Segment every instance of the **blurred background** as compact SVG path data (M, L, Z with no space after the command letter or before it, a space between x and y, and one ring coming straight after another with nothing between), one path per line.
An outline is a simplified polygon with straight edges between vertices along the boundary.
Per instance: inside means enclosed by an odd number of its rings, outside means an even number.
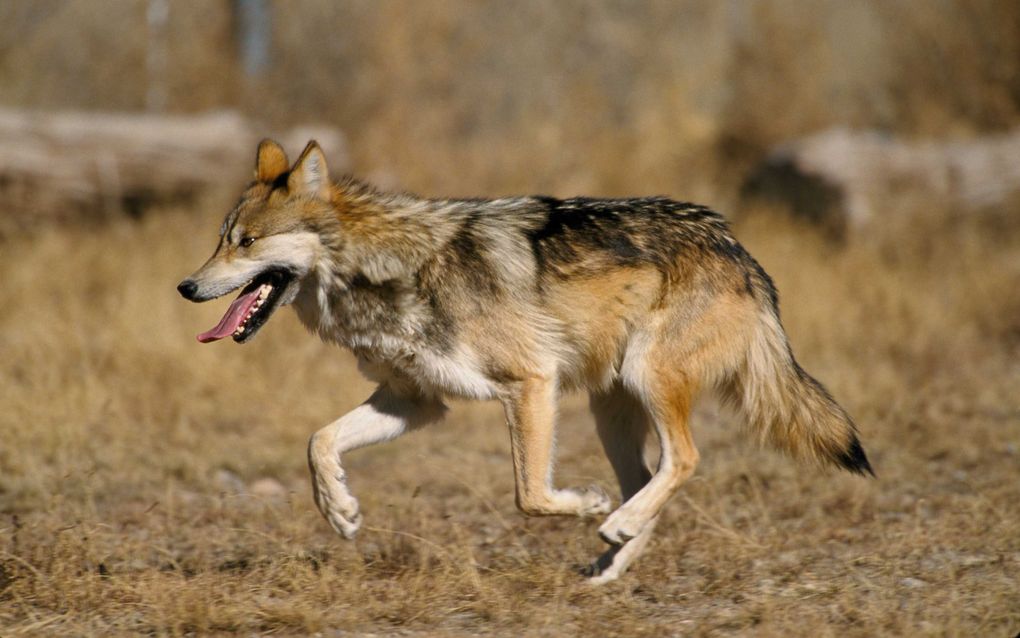
M839 126L911 139L947 141L1011 131L1020 120L1020 5L1010 0L955 0L860 2L775 0L550 2L420 2L223 0L197 3L167 0L13 1L0 6L0 105L15 108L192 114L229 108L254 119L263 132L311 122L337 127L349 141L350 169L394 186L434 195L468 195L536 192L605 195L664 193L684 198L729 203L744 180L777 144Z
M648 0L642 1L4 0L0 13L0 635L358 634L445 635L1014 635L1020 627L1020 392L1020 3L1013 0ZM647 557L618 586L585 589L575 571L602 550L593 521L524 518L514 510L508 441L498 405L455 403L445 425L343 459L367 521L356 543L339 542L312 506L305 459L307 436L368 396L350 357L306 335L290 312L279 312L251 345L198 345L193 335L215 323L227 301L188 305L173 288L208 256L223 217L252 173L256 142L265 135L280 138L293 158L311 136L323 143L333 173L349 171L385 187L438 197L528 194L615 196L660 194L710 205L733 220L736 235L774 278L782 296L783 319L799 361L854 415L879 478L873 482L808 468L753 445L729 415L707 400L693 418L702 464L664 514ZM582 397L571 397L561 410L558 485L598 484L616 494Z

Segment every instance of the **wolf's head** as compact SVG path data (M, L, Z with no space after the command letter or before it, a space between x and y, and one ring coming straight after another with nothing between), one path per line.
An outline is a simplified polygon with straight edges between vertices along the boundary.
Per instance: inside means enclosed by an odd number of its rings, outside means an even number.
M320 256L323 248L317 228L318 221L329 217L331 188L324 155L316 142L311 141L291 168L280 144L265 139L258 147L254 182L245 190L236 206L227 215L220 229L219 243L211 258L193 274L178 284L178 291L188 300L199 302L215 299L241 288L241 294L231 304L217 326L199 335L200 342L215 341L231 335L237 343L247 342L256 333L278 307L292 302L298 293L303 278L312 270Z

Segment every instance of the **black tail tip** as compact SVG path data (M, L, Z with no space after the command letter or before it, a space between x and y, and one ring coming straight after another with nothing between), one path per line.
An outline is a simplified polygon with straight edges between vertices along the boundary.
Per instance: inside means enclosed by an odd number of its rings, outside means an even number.
M835 461L837 465L851 472L859 475L876 477L864 450L858 438L854 435L850 443L845 450L835 457Z

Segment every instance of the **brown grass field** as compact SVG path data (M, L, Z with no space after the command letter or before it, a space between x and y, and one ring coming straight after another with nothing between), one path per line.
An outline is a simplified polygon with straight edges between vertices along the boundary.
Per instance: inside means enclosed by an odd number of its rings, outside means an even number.
M190 305L174 288L208 256L233 191L184 208L154 210L139 219L53 228L0 240L0 637L153 635L404 636L1016 636L1020 629L1020 199L975 214L948 210L937 202L899 202L875 224L836 243L771 211L742 211L735 232L777 281L785 324L799 360L855 416L877 480L800 465L760 446L707 396L693 422L702 465L667 507L648 551L620 581L592 589L577 572L604 549L594 520L525 518L515 510L508 436L497 404L455 403L445 423L343 459L366 522L353 543L336 536L314 508L305 460L307 437L369 395L349 355L306 334L290 311L280 312L251 344L198 344L193 336L214 323L228 302ZM1013 0L945 0L918 12L918 2L687 1L599 2L392 2L274 1L273 63L262 77L245 79L239 68L230 2L170 2L165 70L149 70L148 0L0 2L0 104L25 109L142 110L153 82L165 84L168 114L231 108L278 128L321 121L344 129L357 172L382 183L436 194L499 195L520 191L597 195L671 194L725 207L748 172L774 145L833 126L879 131L908 140L945 140L1006 131L1020 125L1020 4ZM615 486L581 395L561 408L557 484Z
M693 479L670 504L649 551L622 580L602 588L587 587L576 571L603 549L593 520L524 518L515 511L508 440L498 407L492 404L455 404L447 422L395 442L352 453L345 461L367 520L356 542L333 535L312 504L305 460L307 436L365 398L370 388L355 372L350 356L305 334L289 311L281 312L251 345L199 345L193 335L215 322L224 304L191 305L179 298L173 286L208 255L223 209L211 205L95 227L55 229L0 244L0 433L0 635L495 635L1014 636L1020 628L1020 226L1015 207L978 216L903 215L839 247L775 216L748 216L736 233L775 278L783 297L784 321L801 363L822 380L856 418L879 478L873 481L799 465L757 445L709 399L699 408L693 428L704 459ZM562 407L558 484L598 483L616 493L582 397L574 397Z

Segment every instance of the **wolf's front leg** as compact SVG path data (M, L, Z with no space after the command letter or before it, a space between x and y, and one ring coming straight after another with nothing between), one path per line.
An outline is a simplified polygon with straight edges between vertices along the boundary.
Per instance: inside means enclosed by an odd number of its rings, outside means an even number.
M607 513L610 508L610 501L603 491L594 486L584 489L554 489L552 485L556 390L555 380L541 378L530 378L516 384L503 400L509 428L516 483L516 499L518 508L528 515L570 515L587 516Z
M445 406L437 399L421 397L411 392L401 392L385 383L380 385L367 401L331 424L316 432L310 439L308 453L315 501L320 511L334 529L346 538L351 539L360 527L362 520L357 500L347 488L346 475L340 463L342 454L361 447L393 439L407 431L413 430L439 419L445 411Z

